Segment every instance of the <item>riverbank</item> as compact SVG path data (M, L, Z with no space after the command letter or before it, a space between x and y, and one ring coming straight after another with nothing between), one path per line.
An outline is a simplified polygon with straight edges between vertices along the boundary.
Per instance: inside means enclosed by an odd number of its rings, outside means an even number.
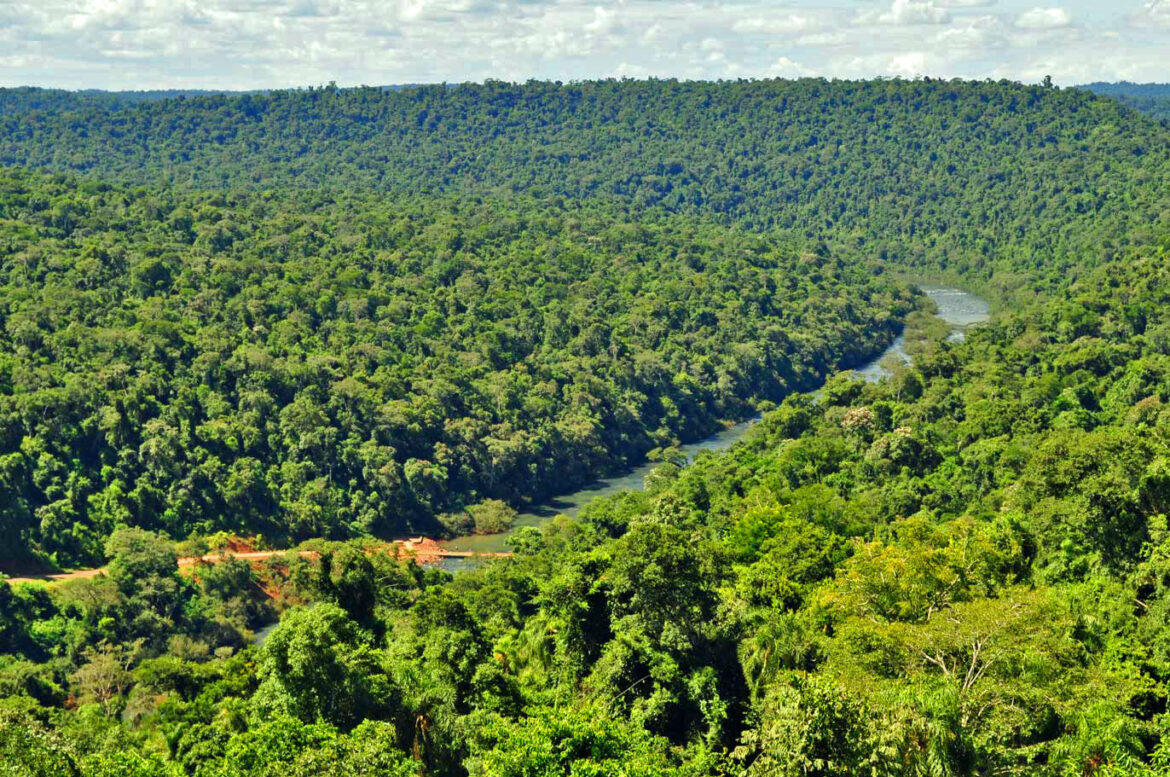
M509 531L495 534L463 536L440 542L425 537L387 542L385 546L396 545L401 558L454 570L474 557L496 557L509 555L509 539L512 533L523 527L538 527L558 515L574 516L591 500L626 491L643 489L646 477L660 464L656 461L646 461L624 473L597 480L581 488L546 501L519 514ZM991 310L987 300L969 291L952 287L919 285L937 307L937 317L952 327L952 336L961 338L969 327L988 320ZM702 440L678 447L678 454L690 462L700 453L726 450L748 435L760 417L756 417L734 424ZM910 358L906 351L906 336L903 332L879 355L852 371L861 378L870 381L880 380L888 374L886 365L895 360L909 362ZM189 568L228 557L260 561L289 551L233 552L180 559L179 568ZM47 582L93 577L103 572L102 567L58 573L32 574L9 578L8 583ZM302 555L312 555L314 551L301 551Z
M442 542L442 546L448 550L481 553L501 552L507 550L510 535L518 529L526 527L538 527L558 515L574 516L591 500L625 491L643 489L645 479L660 463L647 461L625 473L595 481L582 488L547 501L520 514L510 530L499 534L465 536ZM967 329L990 319L990 305L986 299L970 291L954 287L919 284L921 288L937 307L937 317L951 326L953 337L964 337ZM759 416L740 422L699 441L679 447L678 452L689 461L704 451L717 452L727 449L750 433ZM885 365L895 358L908 363L910 358L906 351L906 337L903 333L882 353L852 371L864 380L877 381L889 374ZM456 568L453 564L443 568Z

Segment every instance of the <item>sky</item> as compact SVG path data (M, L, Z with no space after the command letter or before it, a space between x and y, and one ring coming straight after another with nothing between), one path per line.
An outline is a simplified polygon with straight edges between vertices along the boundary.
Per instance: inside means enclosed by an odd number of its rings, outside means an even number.
M1035 82L1049 74L1060 85L1119 80L1170 82L1170 0L789 0L785 2L742 0L111 0L0 0L0 86L33 85L69 88L138 89L178 88L253 89L326 84L354 85L543 79L567 81L606 77L670 77L697 79L821 76L847 78L880 76L998 78Z

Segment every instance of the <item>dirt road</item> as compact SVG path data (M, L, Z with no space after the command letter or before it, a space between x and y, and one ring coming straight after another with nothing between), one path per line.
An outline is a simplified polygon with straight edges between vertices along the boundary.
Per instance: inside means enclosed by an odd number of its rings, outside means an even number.
M400 560L424 564L437 564L444 558L509 557L512 553L481 553L445 550L433 539L420 537L397 542L387 543L381 547L394 550ZM202 563L216 564L226 559L238 559L248 561L262 561L270 557L287 555L288 550L255 551L229 551L220 553L178 558L178 568L192 567ZM105 567L58 573L13 577L6 580L9 584L51 582L91 578L106 573ZM304 550L297 553L302 557L314 558L319 555L317 551Z

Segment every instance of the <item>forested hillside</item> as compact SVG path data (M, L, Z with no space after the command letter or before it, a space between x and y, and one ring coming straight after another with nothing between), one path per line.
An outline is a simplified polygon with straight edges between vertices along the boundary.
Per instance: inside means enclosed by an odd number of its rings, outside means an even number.
M301 91L118 104L36 89L0 91L1 162L0 209L0 538L4 553L55 562L107 561L106 573L49 585L0 584L0 773L92 777L610 777L1163 777L1170 772L1170 221L1170 129L1104 96L1006 83L803 81L703 83L649 81ZM649 455L660 461L640 491L622 493L509 535L514 554L452 574L404 562L370 536L507 524L509 508ZM957 337L907 278L926 270L978 288L998 303L992 320ZM240 543L222 531L306 544L282 557L177 566L177 557ZM760 408L766 411L743 444L688 462L671 447ZM912 359L875 384L835 372L876 353L901 331Z
M1162 120L1170 120L1170 84L1140 84L1128 82L1109 83L1097 82L1078 87L1101 95L1111 97L1132 108Z
M704 214L756 228L780 228L896 261L985 277L996 270L1059 269L1062 273L1100 260L1134 237L1149 239L1169 219L1170 153L1164 129L1109 100L1081 90L1059 90L1001 82L893 81L845 82L810 80L701 83L668 81L442 85L397 91L331 88L151 102L126 109L64 93L0 90L0 164L30 165L184 188L337 188L410 193L506 191L574 197L619 197L635 205Z
M516 504L577 485L641 459L647 452L710 433L720 420L750 416L757 403L814 386L827 372L859 363L888 344L915 301L869 269L772 239L679 216L532 200L388 200L368 196L151 194L8 170L0 173L0 429L3 476L2 556L40 553L59 564L101 560L104 536L123 523L162 530L175 537L229 530L292 538L443 533L438 514L492 497Z

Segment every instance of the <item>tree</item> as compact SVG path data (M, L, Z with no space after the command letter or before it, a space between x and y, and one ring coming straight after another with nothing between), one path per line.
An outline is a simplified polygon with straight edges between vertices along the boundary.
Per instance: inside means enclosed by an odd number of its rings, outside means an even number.
M480 503L468 507L467 512L471 516L475 534L492 534L504 532L511 527L517 515L517 511L501 500L486 500Z
M803 679L796 677L770 695L761 725L745 732L741 746L735 752L735 757L756 773L786 777L831 777L869 774L876 763L878 739L871 725L872 715L859 701L828 681L818 678Z
M377 596L377 587L374 567L361 548L350 545L342 545L334 551L323 556L321 562L321 571L328 576L324 584L327 592L357 623L369 623L372 618Z
M555 713L548 709L515 723L498 721L489 730L489 736L495 741L492 747L471 762L470 774L474 777L599 777L603 775L617 777L668 777L679 773L666 755L666 743L634 727L611 719L599 710L569 709Z
M73 750L59 734L47 728L38 720L11 710L0 710L0 770L8 777L79 777L82 773L77 766Z
M396 694L379 666L377 653L369 644L369 639L340 607L325 602L310 607L290 610L265 641L260 654L258 673L260 685L253 700L254 709L263 716L281 712L305 722L325 721L345 731L366 719L383 719L393 714L397 705Z
M107 717L114 715L118 710L124 695L133 683L133 676L130 670L141 655L143 644L141 639L131 644L121 645L106 643L86 651L86 663L75 672L72 678L84 701L97 703Z
M126 600L129 630L134 636L152 640L164 640L170 634L179 612L182 584L178 575L177 556L172 543L155 533L135 528L124 528L113 532L106 544L106 553L111 559L107 572Z

